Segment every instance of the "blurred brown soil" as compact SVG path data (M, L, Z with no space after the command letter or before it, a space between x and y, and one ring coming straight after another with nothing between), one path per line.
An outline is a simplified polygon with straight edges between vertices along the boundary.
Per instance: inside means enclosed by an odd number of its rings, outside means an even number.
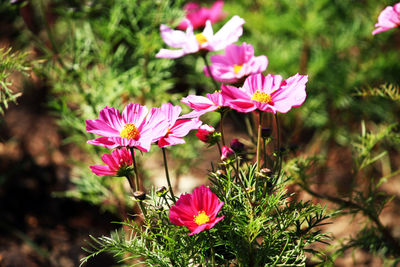
M50 115L45 103L48 96L46 88L38 82L33 82L26 87L18 105L12 105L0 119L0 252L0 266L11 267L55 266L66 267L79 266L79 260L87 254L80 247L87 247L85 240L89 240L89 235L97 236L108 235L110 231L118 227L110 223L118 219L109 214L101 212L98 207L71 199L53 196L55 192L63 192L71 187L68 158L72 156L72 148L62 144L63 137L60 133L54 117ZM88 262L87 266L111 266L116 264L110 255L101 255Z

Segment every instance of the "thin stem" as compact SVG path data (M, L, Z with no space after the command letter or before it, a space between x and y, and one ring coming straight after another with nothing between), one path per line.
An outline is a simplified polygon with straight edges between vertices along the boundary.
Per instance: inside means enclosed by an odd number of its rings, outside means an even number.
M257 151L256 155L257 161L257 166L256 170L257 170L256 174L255 189L253 201L254 202L256 201L258 189L259 177L260 166L261 148L261 137L262 119L262 112L260 111L258 112L259 116L258 134L257 141Z
M134 147L130 147L129 150L130 148L132 158L133 166L135 174L135 182L136 184L135 191L139 191L140 190L139 183L139 178L136 162L134 154Z
M257 152L256 156L257 160L257 172L261 171L260 170L260 166L261 148L261 139L262 121L262 113L263 112L259 111L259 120L258 129L257 146Z
M247 114L245 114L245 118L244 116L246 128L249 136L253 144L254 142L255 144L254 136L253 127L251 121L250 123L250 119L251 113Z
M224 132L223 127L224 118L226 114L226 111L224 110L220 112L221 117L220 124L221 137L222 145L225 146Z
M278 168L277 177L275 181L276 184L278 180L279 180L281 172L282 166L282 154L280 150L280 127L279 122L278 115L276 112L275 117L276 128L277 138L277 144L278 162Z
M245 193L247 198L250 203L252 202L251 199L251 198L243 182L243 181L240 176L239 166L240 166L239 160L237 157L236 166L233 164L232 165L235 171L236 175L236 179L239 183L240 187L241 186Z
M202 57L206 66L208 72L213 83L216 88L215 90L219 90L219 87L211 71L211 68L210 67L207 59L207 55L206 54L202 54Z
M171 208L171 207L166 197L165 196L164 194L163 198L169 208Z
M143 203L140 199L138 202L141 210L143 214L145 221L147 220L147 212L144 205L143 204Z
M221 147L219 142L217 141L216 143L218 147L218 150L221 158L222 155L222 152Z
M167 181L169 189L171 196L172 199L175 204L176 202L175 197L173 191L172 185L171 184L169 174L167 160L166 155L166 151L164 147L162 147L163 156L165 171Z
M133 193L134 191L135 193L135 188L132 177L131 175L127 175L124 177L126 177L130 185L130 187Z
M215 267L216 266L215 259L215 254L213 240L211 235L207 229L206 231L208 235L208 238L210 242L210 246L212 259L212 267Z

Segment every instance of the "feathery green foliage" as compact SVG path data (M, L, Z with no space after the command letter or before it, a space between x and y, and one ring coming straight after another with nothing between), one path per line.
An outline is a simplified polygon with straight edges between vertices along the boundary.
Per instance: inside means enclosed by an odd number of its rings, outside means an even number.
M19 72L26 75L30 69L29 64L27 60L27 53L12 52L12 48L0 48L0 114L4 114L4 110L8 108L8 103L11 102L16 103L17 98L22 94L20 92L16 93L11 89L12 82L10 81L9 76L15 72Z

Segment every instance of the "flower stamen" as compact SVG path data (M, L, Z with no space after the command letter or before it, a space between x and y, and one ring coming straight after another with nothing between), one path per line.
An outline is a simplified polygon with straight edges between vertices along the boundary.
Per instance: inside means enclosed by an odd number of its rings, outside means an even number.
M267 93L261 92L258 89L253 95L251 99L252 100L254 100L263 103L273 104L272 100L271 95Z
M197 34L196 33L195 37L197 41L199 44L199 45L203 45L202 44L207 42L208 41L206 37L201 33Z
M193 221L198 225L202 225L209 222L210 220L209 216L204 212L206 211L199 211L197 217L195 214L194 217Z
M244 65L238 65L234 64L234 68L233 69L235 74L238 74L239 73L243 66Z
M139 137L140 133L139 131L133 123L127 123L124 128L120 133L120 136L123 138L132 139L137 140Z

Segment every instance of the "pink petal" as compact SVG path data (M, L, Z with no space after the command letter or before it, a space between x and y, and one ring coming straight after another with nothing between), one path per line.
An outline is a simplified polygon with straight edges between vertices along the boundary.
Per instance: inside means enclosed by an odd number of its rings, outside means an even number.
M210 39L208 46L208 50L215 51L224 49L227 45L231 44L237 41L242 34L243 31L242 26L245 22L243 19L238 16L233 16L213 37L211 41Z
M166 58L173 59L181 57L185 55L185 51L184 53L183 49L176 50L162 49L156 54L157 59L158 58Z
M174 30L165 25L162 24L160 27L161 35L162 38L165 43L169 46L175 48L182 48L184 44L186 41L186 33L182 31Z
M128 104L123 111L122 116L124 123L133 123L136 127L136 128L140 129L141 125L145 122L145 118L148 112L147 107L137 104Z
M88 144L97 145L105 147L109 149L113 149L119 146L120 145L116 143L109 139L112 139L107 137L102 137L100 138L99 138L87 141Z
M116 173L115 171L110 169L109 166L103 165L91 165L93 166L89 166L93 173L94 173L99 176L110 175L115 175Z

